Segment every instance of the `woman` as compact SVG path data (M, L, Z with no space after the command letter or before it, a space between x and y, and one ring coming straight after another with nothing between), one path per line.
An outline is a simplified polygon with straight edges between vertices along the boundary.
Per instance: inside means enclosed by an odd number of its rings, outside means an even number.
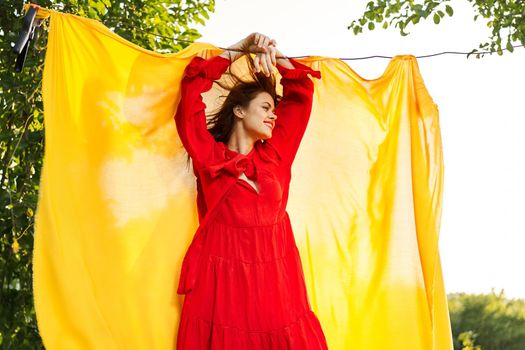
M177 292L185 295L178 332L177 349L317 349L327 349L326 340L319 322L312 310L308 299L301 262L286 207L291 176L291 167L310 116L314 86L307 74L319 78L321 73L290 59L284 58L277 48L274 40L258 33L253 33L227 49L220 55L206 60L195 56L186 69L181 85L181 97L175 118L179 136L192 161L197 182L200 225L184 259ZM253 60L248 54L253 82L244 81L236 77L237 81L212 121L214 125L208 129L201 93L208 91L234 61L246 53L256 54ZM282 77L283 93L282 101L276 94L272 69L275 64Z

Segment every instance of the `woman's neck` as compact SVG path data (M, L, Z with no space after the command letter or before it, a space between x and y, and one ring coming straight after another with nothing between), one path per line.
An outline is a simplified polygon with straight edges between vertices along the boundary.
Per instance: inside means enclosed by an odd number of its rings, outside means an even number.
M226 144L229 149L238 153L246 155L250 153L254 147L254 142L250 140L246 139L244 139L240 140L234 137L230 137L230 141Z

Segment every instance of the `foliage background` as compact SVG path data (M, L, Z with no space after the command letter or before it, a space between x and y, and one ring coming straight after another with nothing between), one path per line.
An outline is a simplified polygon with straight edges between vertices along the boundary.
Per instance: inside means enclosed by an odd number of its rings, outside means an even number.
M525 350L525 299L506 299L503 290L497 293L493 289L490 294L478 294L452 293L447 295L454 340L454 349L477 350Z
M378 23L384 30L390 26L397 28L402 36L410 34L407 30L411 25L415 25L424 20L431 17L435 24L439 24L447 16L452 17L454 13L451 0L374 0L368 2L362 16L358 19L353 20L349 27L356 35L363 32L363 27L373 31ZM475 10L474 21L482 18L487 19L487 26L491 29L491 33L485 42L480 43L478 48L473 49L470 53L475 53L478 58L484 55L478 53L485 51L496 52L502 56L504 49L512 53L516 44L525 45L525 0L467 0Z
M43 66L47 36L45 24L36 28L35 37L30 45L24 68L20 74L14 71L16 56L12 50L23 21L23 1L0 1L0 8L0 166L0 183L2 188L0 198L0 349L43 349L37 327L32 294L32 263L34 214L36 210L44 147L43 109L41 91ZM215 7L215 0L197 1L193 0L177 1L150 0L146 1L72 0L67 2L47 1L33 1L43 7L99 20L124 38L142 47L162 53L179 51L189 44L165 38L177 38L191 42L199 38L200 34L194 28L196 23L203 24ZM145 32L158 34L165 37L156 37Z

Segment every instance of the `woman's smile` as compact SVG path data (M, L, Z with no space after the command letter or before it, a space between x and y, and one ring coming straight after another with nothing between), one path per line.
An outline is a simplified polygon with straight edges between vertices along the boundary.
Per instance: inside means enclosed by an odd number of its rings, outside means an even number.
M271 130L273 130L274 126L275 125L271 122L267 121L263 123L268 126L270 129Z

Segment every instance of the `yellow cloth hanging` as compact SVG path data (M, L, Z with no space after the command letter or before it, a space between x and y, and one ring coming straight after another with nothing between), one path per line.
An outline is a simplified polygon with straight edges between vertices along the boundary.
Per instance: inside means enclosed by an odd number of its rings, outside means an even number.
M126 349L174 349L183 296L176 294L181 261L198 225L195 176L186 165L186 154L177 135L174 120L183 70L193 56L211 57L223 51L212 45L198 42L175 54L160 54L142 48L119 37L98 21L40 8L38 16L51 16L43 83L45 122L45 152L35 229L34 258L34 294L39 330L47 349ZM311 305L322 325L330 349L452 350L451 330L438 248L443 185L443 165L438 110L425 88L413 55L393 57L381 78L366 81L338 58L312 57L297 60L321 72L323 79L313 79L315 90L312 116L293 166L288 208L302 260ZM210 110L214 109L216 87L204 96ZM242 58L233 64L235 69L248 69Z

